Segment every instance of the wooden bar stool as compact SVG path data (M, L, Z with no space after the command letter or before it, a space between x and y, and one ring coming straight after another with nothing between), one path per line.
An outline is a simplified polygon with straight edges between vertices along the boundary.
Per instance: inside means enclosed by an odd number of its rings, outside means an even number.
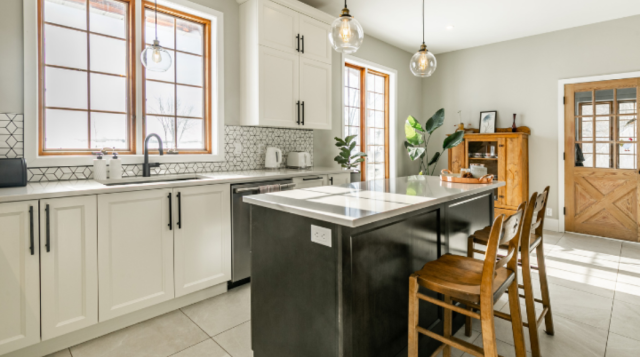
M518 286L524 290L524 295L519 296L525 299L527 322L523 325L528 327L533 357L541 357L538 329L544 319L547 335L554 335L554 330L544 255L544 236L543 232L545 213L548 199L549 187L546 187L542 194L533 193L524 216L524 221L522 231L521 257L519 263L522 267L523 284ZM475 244L486 246L490 236L490 227L476 232L469 238L468 255L472 257L474 253L485 253L485 251L475 249ZM535 299L532 284L532 270L539 270L539 277L542 299ZM531 266L531 252L536 251L538 266ZM471 335L471 319L467 318L465 330L467 336ZM541 314L536 317L535 302L541 303L543 307ZM500 248L507 249L506 245Z
M451 346L477 357L498 357L494 321L494 315L511 321L517 357L526 356L518 293L517 264L523 218L526 204L522 203L515 214L505 220L503 214L496 218L490 231L486 259L483 261L468 257L447 254L432 262L425 264L421 270L412 274L409 280L409 318L408 357L418 357L418 342L420 333L444 343L431 356L437 355L442 350L444 357L451 357ZM483 344L481 348L452 336L452 311L481 320ZM418 325L420 300L424 300L444 308L444 334L441 336ZM494 311L494 305L506 289L509 291L510 314ZM444 296L444 301L419 293L419 285ZM496 259L499 246L508 244L508 254L499 260ZM468 310L453 303L454 301L476 309L479 313Z

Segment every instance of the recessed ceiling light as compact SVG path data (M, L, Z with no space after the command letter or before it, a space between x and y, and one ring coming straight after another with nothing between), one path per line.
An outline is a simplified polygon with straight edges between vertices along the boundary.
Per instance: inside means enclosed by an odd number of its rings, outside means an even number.
M454 29L454 26L453 25L449 25L445 28L448 30L450 30Z

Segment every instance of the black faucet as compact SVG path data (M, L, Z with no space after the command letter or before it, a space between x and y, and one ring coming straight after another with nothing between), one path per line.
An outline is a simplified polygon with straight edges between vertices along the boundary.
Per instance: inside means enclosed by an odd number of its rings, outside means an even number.
M163 154L163 144L161 138L157 134L153 133L147 136L144 143L144 154L143 173L143 177L151 177L150 168L153 167L160 167L160 163L149 163L148 148L148 143L150 138L155 137L158 142L159 146L159 155L162 156Z

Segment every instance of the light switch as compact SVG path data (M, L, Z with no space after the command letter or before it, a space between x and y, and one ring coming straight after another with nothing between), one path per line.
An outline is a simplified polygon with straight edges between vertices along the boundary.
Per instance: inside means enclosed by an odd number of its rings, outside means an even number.
M311 225L311 241L331 248L331 229L326 228L313 225Z

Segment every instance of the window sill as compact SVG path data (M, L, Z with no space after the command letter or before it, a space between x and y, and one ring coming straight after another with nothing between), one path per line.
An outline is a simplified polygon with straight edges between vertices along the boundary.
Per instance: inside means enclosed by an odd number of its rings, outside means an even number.
M26 154L27 167L43 167L66 166L92 166L95 156L80 155L76 156L67 155L53 156L42 156L30 157ZM155 154L149 154L149 162L170 163L214 162L222 162L226 160L223 154L216 155L210 154L184 154L170 155L166 154L162 156ZM144 161L144 155L123 155L119 157L123 164L142 164ZM109 154L106 158L109 159Z

